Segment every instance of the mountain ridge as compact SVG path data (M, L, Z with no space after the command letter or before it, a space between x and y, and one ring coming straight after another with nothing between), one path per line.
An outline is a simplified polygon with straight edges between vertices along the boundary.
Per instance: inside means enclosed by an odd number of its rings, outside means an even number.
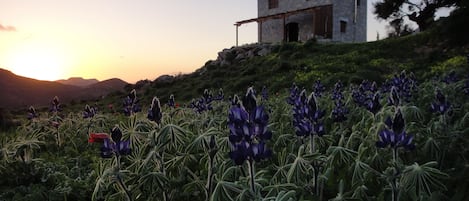
M63 84L75 86L81 87L85 87L89 86L93 84L99 83L100 81L94 78L86 79L85 79L81 77L71 77L67 79L62 79L54 81Z
M0 108L17 109L23 107L25 108L31 105L36 106L46 106L51 101L54 96L58 96L61 102L66 103L73 100L89 100L99 98L115 91L121 91L128 83L118 78L114 78L91 84L84 87L63 84L59 82L38 80L17 75L5 69L0 68L0 94L2 94L2 98L0 100Z

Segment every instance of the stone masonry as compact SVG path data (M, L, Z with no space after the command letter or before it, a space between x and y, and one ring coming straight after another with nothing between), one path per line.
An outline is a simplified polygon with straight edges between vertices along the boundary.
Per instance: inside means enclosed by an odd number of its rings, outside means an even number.
M276 42L289 41L289 35L296 34L292 37L298 41L306 41L313 38L320 40L339 42L362 42L366 41L367 11L367 0L278 0L278 7L274 8L269 8L269 0L258 0L258 10L259 42L265 42L269 43ZM299 10L306 10L303 12L295 12L284 17L280 14Z

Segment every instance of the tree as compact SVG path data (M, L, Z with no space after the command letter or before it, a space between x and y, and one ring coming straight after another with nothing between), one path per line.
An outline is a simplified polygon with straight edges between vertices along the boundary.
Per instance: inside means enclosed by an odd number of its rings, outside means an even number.
M434 22L434 17L435 13L439 8L448 7L457 7L461 4L462 0L384 0L374 4L375 9L373 14L376 14L378 18L393 21L397 19L403 19L406 17L411 21L415 22L418 26L421 32L425 30Z

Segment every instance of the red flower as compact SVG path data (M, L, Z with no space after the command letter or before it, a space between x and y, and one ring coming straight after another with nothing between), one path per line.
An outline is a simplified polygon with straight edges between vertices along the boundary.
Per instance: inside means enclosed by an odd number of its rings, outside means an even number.
M109 138L109 134L105 133L90 133L88 141L90 143L98 142L100 143L104 142L104 139L108 139Z
M176 103L175 105L175 109L176 108L180 107L179 103Z

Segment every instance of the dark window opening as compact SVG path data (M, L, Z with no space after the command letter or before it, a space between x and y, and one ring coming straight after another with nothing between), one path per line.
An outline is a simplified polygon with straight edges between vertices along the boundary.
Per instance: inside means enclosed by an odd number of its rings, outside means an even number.
M347 22L342 20L340 22L340 31L341 33L345 33L346 32Z
M356 5L359 6L360 6L361 2L360 0L356 0Z
M324 38L332 38L332 6L328 5L329 6L322 6L315 10L315 16L314 21L315 31L314 35L317 36Z
M278 0L269 0L268 3L268 7L269 9L278 8Z
M285 36L286 42L298 42L299 40L299 24L297 23L293 23L293 22L285 25Z

